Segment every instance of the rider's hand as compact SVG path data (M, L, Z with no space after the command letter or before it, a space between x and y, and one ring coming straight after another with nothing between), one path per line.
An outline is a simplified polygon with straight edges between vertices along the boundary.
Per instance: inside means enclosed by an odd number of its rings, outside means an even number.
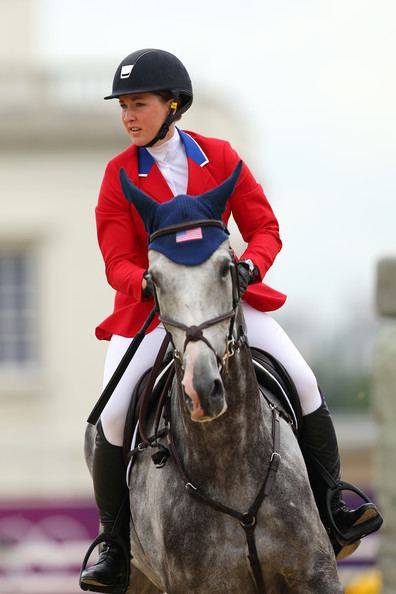
M240 297L242 297L248 286L250 284L256 281L258 276L258 270L251 260L242 260L237 263Z
M153 296L153 284L151 278L151 276L147 270L146 270L143 275L142 282L142 294L143 300L147 300Z

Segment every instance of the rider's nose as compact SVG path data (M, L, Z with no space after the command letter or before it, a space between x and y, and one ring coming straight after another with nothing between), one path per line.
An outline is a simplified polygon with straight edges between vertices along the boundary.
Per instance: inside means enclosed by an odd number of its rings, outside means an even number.
M123 111L123 118L126 122L135 120L135 116L133 110L127 109Z

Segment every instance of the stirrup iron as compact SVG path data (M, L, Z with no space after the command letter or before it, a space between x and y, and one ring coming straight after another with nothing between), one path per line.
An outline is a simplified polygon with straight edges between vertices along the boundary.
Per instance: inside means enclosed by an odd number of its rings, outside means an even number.
M83 561L80 573L79 583L81 590L96 592L103 594L126 594L129 586L130 570L130 554L121 537L110 533L101 533L91 544L88 549ZM87 584L81 581L83 571L85 570L90 557L94 549L101 543L105 543L116 547L121 550L125 565L125 573L123 577L123 581L120 584L114 585L103 586Z
M361 538L379 529L383 523L383 519L379 512L373 517L348 529L344 532L340 530L335 521L333 515L333 508L332 503L334 499L340 492L345 491L355 492L363 501L365 503L372 503L366 494L356 486L344 481L338 481L336 485L328 488L326 494L326 509L331 531L334 536L340 545L349 545L354 543ZM361 532L364 527L364 533Z

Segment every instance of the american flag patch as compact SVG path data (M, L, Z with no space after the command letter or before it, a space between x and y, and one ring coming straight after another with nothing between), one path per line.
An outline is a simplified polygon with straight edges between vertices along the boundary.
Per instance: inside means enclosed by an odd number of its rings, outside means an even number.
M198 228L189 229L181 231L176 233L176 243L179 243L189 241L202 239L203 235L202 234L202 228L200 227L196 227Z

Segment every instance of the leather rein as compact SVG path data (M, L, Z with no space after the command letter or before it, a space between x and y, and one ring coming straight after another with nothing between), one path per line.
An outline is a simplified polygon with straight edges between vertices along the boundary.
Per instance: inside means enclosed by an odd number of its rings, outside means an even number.
M169 393L174 375L174 370L169 375L160 397L155 418L155 431L153 436L147 437L145 430L145 422L147 414L147 403L155 382L160 366L169 343L172 339L168 330L145 390L139 416L139 426L142 442L128 454L129 459L149 446L159 449L152 457L157 468L163 467L171 453L184 484L184 488L190 496L215 510L228 515L238 520L245 532L248 549L248 557L256 592L258 594L265 594L265 585L261 566L258 556L254 530L257 523L257 514L264 499L270 493L275 480L281 457L279 452L280 444L280 427L278 411L271 405L272 419L272 453L265 477L254 501L247 511L240 512L210 497L190 479L175 445L172 429ZM231 272L233 287L233 306L232 310L197 325L188 326L180 322L160 315L154 284L153 289L157 312L165 327L172 326L185 332L186 336L183 351L190 341L202 341L212 350L222 371L227 371L228 361L240 347L243 341L243 336L233 337L236 309L240 300L238 278L235 262L232 254ZM225 320L230 320L226 350L221 358L203 334L203 330ZM163 228L150 235L150 242L157 237L200 226L216 226L226 228L221 220L201 220ZM173 356L178 372L178 380L180 384L180 372L182 368L182 355L174 348ZM166 436L169 450L158 441ZM163 414L166 426L159 431L160 421Z

